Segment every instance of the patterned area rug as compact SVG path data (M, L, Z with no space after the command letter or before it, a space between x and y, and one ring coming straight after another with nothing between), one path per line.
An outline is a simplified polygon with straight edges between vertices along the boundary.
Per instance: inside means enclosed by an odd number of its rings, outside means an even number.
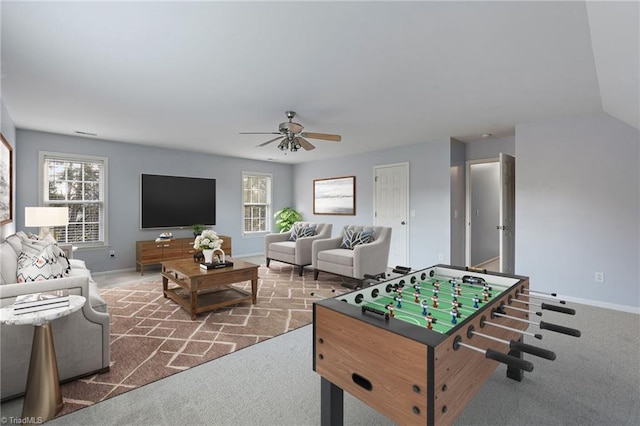
M156 274L116 287L101 289L100 293L108 303L111 320L111 371L63 384L61 390L65 405L60 415L66 414L220 357L311 323L313 301L344 294L349 290L341 286L342 278L321 273L319 281L314 281L312 272L307 270L302 278L292 266L274 262L269 269L262 265L259 269L258 296L256 305L245 303L200 314L192 321L188 312L169 299L163 298L161 276ZM248 281L233 286L250 293L251 285Z

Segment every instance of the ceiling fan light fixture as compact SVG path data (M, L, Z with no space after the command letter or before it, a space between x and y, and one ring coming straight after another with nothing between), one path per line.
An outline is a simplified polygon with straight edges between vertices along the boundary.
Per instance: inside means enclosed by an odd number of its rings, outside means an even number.
M240 134L256 134L281 135L258 145L258 147L264 146L283 138L277 146L282 151L288 150L295 152L302 148L308 151L315 149L315 146L308 141L307 138L324 140L337 142L341 141L341 136L332 134L318 133L302 132L305 128L298 123L292 121L296 114L294 111L286 111L285 113L289 121L279 124L278 132L240 132Z

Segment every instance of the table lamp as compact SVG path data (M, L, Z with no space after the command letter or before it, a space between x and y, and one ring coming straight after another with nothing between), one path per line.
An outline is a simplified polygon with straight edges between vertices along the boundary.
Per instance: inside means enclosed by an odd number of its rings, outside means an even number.
M25 207L25 227L40 227L40 238L44 237L50 233L49 227L62 226L68 225L69 221L69 211L68 207Z

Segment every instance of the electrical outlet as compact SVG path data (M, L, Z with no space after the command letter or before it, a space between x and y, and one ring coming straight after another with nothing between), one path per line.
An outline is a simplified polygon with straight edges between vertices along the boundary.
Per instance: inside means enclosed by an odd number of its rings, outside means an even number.
M595 272L595 278L594 276L595 282L603 283L605 282L604 273L602 272Z
M112 250L109 252L109 256L113 258L116 257L116 254L114 250Z

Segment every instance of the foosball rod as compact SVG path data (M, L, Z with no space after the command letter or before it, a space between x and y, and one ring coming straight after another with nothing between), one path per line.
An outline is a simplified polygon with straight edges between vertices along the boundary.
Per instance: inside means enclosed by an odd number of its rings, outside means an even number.
M527 320L515 317L498 312L495 309L491 314L497 316L511 319L539 326L540 329L545 329L556 332L576 337L580 337L581 333L579 330L570 328L555 324L544 322L543 321L537 322Z
M486 321L486 317L482 317L480 324L482 328L484 325L488 325L499 328L518 333L524 335L530 336L540 340L543 336L540 334L536 334L523 330L521 330L506 326L499 324L493 323L489 321Z
M523 352L546 359L551 360L556 360L556 354L551 351L521 342L512 340L509 341L492 336L481 333L474 330L473 326L470 326L468 332L468 337L472 337L469 335L475 335L491 340L508 345L510 349L519 351Z
M457 335L454 340L453 349L458 350L461 346L475 351L485 355L485 358L494 360L508 365L515 368L529 372L533 371L533 364L529 361L496 351L489 349L483 349L467 344L461 342L461 337Z
M506 305L505 305L501 307L505 308L513 310L530 314L531 313L535 313L535 315L540 316L542 316L542 312L536 311L537 312L533 312L527 309L524 309Z
M398 314L409 315L418 318L425 319L425 316L420 315L404 310L401 308L394 308L399 310L397 312ZM449 312L438 308L429 307L428 310L433 310L445 314L449 314ZM367 303L383 307L388 309L387 305L372 301L367 301ZM438 324L452 328L454 327L454 325L443 322L438 321ZM407 302L402 302L405 303Z
M532 290L528 288L525 288L524 291L526 291L530 293L534 293L544 295L555 297L557 297L557 293L551 293L543 292L535 290Z
M509 299L509 303L514 302L525 304L531 306L535 306L539 307L543 310L548 310L562 313L570 315L575 315L576 311L574 309L560 306L553 305L545 303L538 303L529 301L529 302L512 298L510 295ZM518 292L517 295L528 296Z
M530 298L542 300L551 300L555 302L557 302L561 304L566 304L566 301L562 300L553 299L549 297L537 296L532 294L528 294L517 292L516 295L519 296L524 296Z
M470 314L474 313L477 309L481 309L479 308L470 308L466 306L467 305L463 306L460 303L459 310L461 311L463 310L469 312ZM422 307L421 303L417 303L411 298L406 298L408 299L402 301L402 303L406 303L418 306L418 307L422 308ZM430 305L428 309L430 309L444 313L449 313L449 311L443 310L439 308L434 308ZM439 301L440 304L444 303L448 301L446 297L445 300ZM426 297L425 300L429 300L429 297ZM377 303L375 302L369 302L372 303Z

